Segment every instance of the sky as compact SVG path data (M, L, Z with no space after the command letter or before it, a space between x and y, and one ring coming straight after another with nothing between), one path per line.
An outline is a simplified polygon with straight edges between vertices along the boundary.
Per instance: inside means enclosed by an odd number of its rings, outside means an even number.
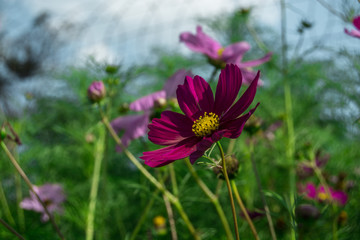
M85 62L88 56L92 56L99 61L120 62L125 65L129 65L151 60L151 48L156 47L179 50L185 54L191 53L184 45L179 43L179 33L186 31L194 32L199 18L209 18L232 12L237 9L250 7L254 7L252 18L253 23L268 26L280 33L280 0L153 0L109 0L105 1L97 0L53 0L49 1L39 0L2 0L9 9L0 19L4 23L17 21L19 30L35 15L45 11L50 12L54 26L65 21L73 23L82 28L82 32L71 40L71 47L67 55L69 60L78 63ZM314 23L314 27L306 34L303 46L311 42L319 42L333 46L343 45L345 40L349 46L356 46L356 41L343 34L344 26L351 27L326 9L315 0L305 0L299 1L287 0L287 33L289 43L298 41L297 27L302 19Z

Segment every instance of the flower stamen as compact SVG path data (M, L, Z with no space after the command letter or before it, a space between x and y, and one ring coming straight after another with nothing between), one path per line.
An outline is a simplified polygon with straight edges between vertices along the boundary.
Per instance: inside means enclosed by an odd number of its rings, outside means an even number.
M217 52L219 57L222 57L223 51L224 53L225 48L220 48L220 50L219 48Z
M203 116L200 116L200 118L194 121L194 123L192 127L192 131L196 134L195 135L199 137L203 137L209 135L214 131L218 129L219 125L219 116L211 112L208 114L206 111Z

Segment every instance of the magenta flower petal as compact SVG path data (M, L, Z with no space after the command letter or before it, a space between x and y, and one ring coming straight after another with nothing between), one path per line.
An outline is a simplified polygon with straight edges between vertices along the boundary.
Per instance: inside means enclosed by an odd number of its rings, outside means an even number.
M208 83L204 79L199 76L195 76L193 79L187 75L184 85L180 85L177 90L178 102L181 109L187 116L194 120L197 117L196 114L212 111L212 108L214 103L214 99L212 91Z
M228 121L228 120L237 118L239 116L249 107L253 100L255 96L257 88L258 81L260 76L260 72L258 72L255 78L247 89L237 102L229 109L229 111L224 114L223 119L224 122Z
M189 32L187 32L180 34L180 41L185 43L185 45L193 51L202 53L206 55L211 58L215 59L219 57L218 52L222 47L221 46L218 42L210 37L204 33L203 32L201 26L197 26L197 31L196 35L193 34Z
M178 86L178 85L183 84L186 76L194 77L191 71L187 71L183 69L180 69L171 76L166 82L163 88L163 89L166 93L166 97L167 99L176 97L176 90Z
M348 197L346 193L341 191L332 191L332 198L336 201L341 205L345 205L347 203Z
M221 56L221 59L227 63L231 63L235 64L239 62L241 62L242 59L244 54L248 51L249 51L251 47L249 43L245 42L239 42L230 45L225 48Z
M146 111L151 110L154 106L155 101L161 98L166 98L166 92L163 90L153 93L136 100L129 105L130 110L137 111Z
M239 68L232 65L227 65L221 72L219 78L215 95L215 103L214 110L216 114L220 116L232 105L236 98L240 89L242 82L242 76Z
M195 151L191 154L189 158L191 163L194 164L196 160L203 156L206 150L210 148L214 142L211 137L207 137L209 138L205 138L198 143L197 143L196 147L196 151Z
M246 114L236 119L231 120L221 124L221 129L226 129L223 136L229 138L238 138L242 132L243 129L246 122L251 116L255 111L259 104L259 102L257 105Z
M199 138L195 137L191 137L184 140L175 145L173 145L160 149L154 151L144 152L142 157L139 158L143 159L145 164L151 167L158 167L166 165L176 160L184 158L188 156L196 150L195 144L196 145L198 141L199 143Z
M149 140L156 144L163 145L172 145L177 143L187 138L194 136L194 134L192 131L192 126L193 122L189 118L184 115L175 112L167 111L163 111L160 119L153 119L152 123L149 127L150 131L148 135L149 136Z
M241 68L245 68L257 66L262 64L263 63L267 62L271 59L272 53L273 52L270 52L268 53L263 57L259 59L245 62L237 63L237 65Z
M136 139L147 134L147 126L149 122L149 113L144 113L146 114L136 115L131 115L127 116L119 117L115 119L111 122L111 125L118 135L121 131L125 131L121 138L121 140L124 146L128 146L131 140ZM117 147L117 151L121 152L121 148Z
M305 190L307 195L307 197L314 199L318 198L317 197L317 193L316 186L314 184L310 183L309 182L306 186Z

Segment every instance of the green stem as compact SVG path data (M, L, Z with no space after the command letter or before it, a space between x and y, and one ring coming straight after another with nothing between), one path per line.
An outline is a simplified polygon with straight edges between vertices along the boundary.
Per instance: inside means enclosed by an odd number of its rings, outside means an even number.
M224 175L228 190L231 206L232 210L234 225L235 230L236 238L238 240L240 239L239 234L237 220L235 206L233 198L232 190L230 185L230 181L227 173L226 162L224 152L222 147L219 141L216 143L219 149L221 156L222 160L222 164L223 170L222 168L223 175Z
M259 238L255 227L250 217L249 216L247 211L243 203L239 193L237 189L237 188L236 184L234 180L231 180L231 185L233 189L235 196L240 207L245 217L245 218L249 225L253 234L255 239L258 240L259 240Z
M174 195L177 196L178 196L178 188L176 178L176 176L173 164L169 164L168 167L170 174L171 181L172 185L172 190Z
M175 222L173 213L170 202L168 198L164 193L163 196L164 201L168 216L171 232L172 240L176 240L178 239L177 234Z
M24 231L25 229L25 221L24 212L22 208L21 209L20 204L23 198L22 194L21 181L21 177L16 171L15 176L16 195L18 220L20 229L20 231Z
M96 207L98 191L100 179L101 171L101 166L103 158L104 150L105 132L103 128L99 128L99 136L95 144L94 153L94 166L92 179L92 183L90 193L90 197L89 208L87 217L86 240L92 240L94 236L94 222Z
M9 225L4 221L1 219L0 218L0 223L12 233L18 238L22 240L25 240L22 236Z
M283 79L284 85L284 92L285 110L287 130L287 138L286 155L287 161L289 168L289 184L290 192L289 190L290 206L290 217L295 225L291 229L291 239L294 240L296 239L296 231L295 233L296 223L294 218L295 214L295 210L294 206L295 202L296 186L296 180L294 164L294 158L295 142L293 121L292 114L292 107L291 90L287 75L288 68L287 51L286 28L286 17L285 0L281 0L281 26L282 62L282 67L281 71Z
M7 219L10 223L11 225L15 225L15 222L10 210L5 194L2 185L0 181L0 201L3 209L5 213L5 215Z
M10 160L20 175L28 186L31 192L35 195L36 199L40 202L43 207L45 212L48 216L53 227L57 233L59 237L63 240L65 239L57 225L53 217L48 210L45 204L38 195L34 189L32 184L27 176L9 150L3 141L1 141L0 144L3 149Z
M147 216L149 212L152 207L155 200L155 196L158 194L159 190L160 189L156 189L156 190L145 208L134 230L131 235L130 240L134 240L136 237L139 231Z
M261 201L262 200L265 212L267 218L270 231L272 238L272 240L277 240L276 234L273 223L267 203L266 199L264 195L263 191L259 174L257 169L255 160L253 156L254 145L252 139L250 139L249 147L250 155L250 159L252 164L253 170L258 187L259 193L261 197Z
M120 139L110 124L107 118L103 113L99 107L102 118L102 120L105 125L113 138L118 145L119 145L123 152L129 159L139 170L153 185L169 198L170 202L176 207L180 215L183 219L188 229L192 235L193 235L194 239L199 240L201 239L199 235L197 233L191 222L184 211L181 204L178 199L177 197L176 197L172 194L158 181L151 175L134 156L122 143Z
M200 178L196 172L194 168L190 162L188 158L185 161L188 168L193 177L199 186L214 205L216 209L224 228L226 233L227 237L228 240L232 240L233 238L230 227L227 220L223 210L219 202L218 198L206 185Z

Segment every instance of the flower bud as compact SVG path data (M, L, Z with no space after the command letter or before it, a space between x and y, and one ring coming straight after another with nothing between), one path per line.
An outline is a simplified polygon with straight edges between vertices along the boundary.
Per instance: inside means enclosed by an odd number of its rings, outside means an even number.
M95 81L89 86L88 91L88 95L89 99L93 102L99 102L105 97L106 93L106 91L104 83L101 81Z
M166 219L162 216L157 216L153 218L153 223L155 230L158 235L165 235L167 233L166 224Z
M6 138L7 134L5 128L1 128L0 131L0 141L4 140Z
M238 171L239 167L239 162L233 155L229 155L225 157L226 165L227 172L229 179L234 179ZM215 166L213 169L213 171L220 179L224 179L224 177L222 171L222 167L219 166ZM222 166L222 160L220 164Z
M167 104L167 102L166 98L159 98L155 100L154 103L154 107L157 108L165 108Z

